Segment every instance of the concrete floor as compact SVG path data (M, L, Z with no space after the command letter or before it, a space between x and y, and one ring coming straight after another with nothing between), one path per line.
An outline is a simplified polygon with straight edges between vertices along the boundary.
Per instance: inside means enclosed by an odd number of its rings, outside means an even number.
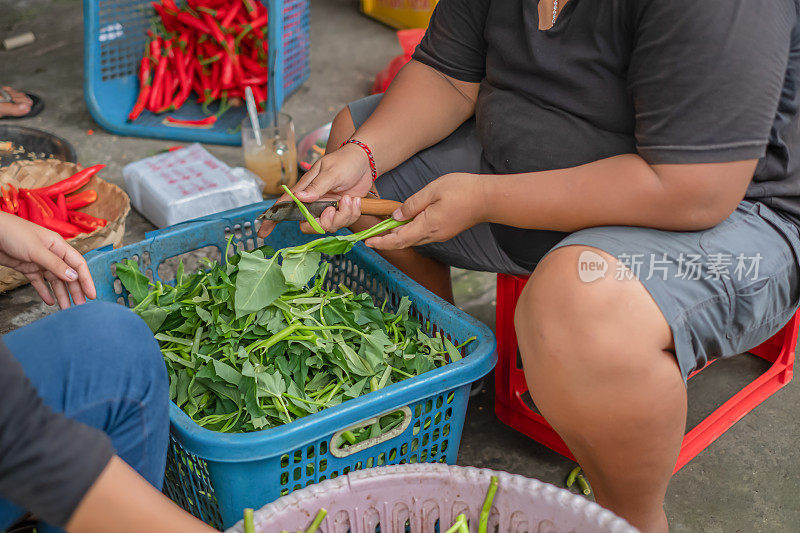
M665 507L674 531L728 532L733 531L800 531L800 432L799 425L800 385L796 380L756 409L673 477ZM19 122L54 132L72 142L83 164L107 163L104 178L122 185L121 167L174 143L109 135L93 121L84 105L82 85L82 3L78 0L0 0L0 38L30 30L38 36L36 44L14 51L0 51L0 83L42 95L48 107L40 117ZM304 133L330 120L342 105L368 93L374 74L400 51L392 30L358 14L355 0L312 0L312 72L310 80L287 101L284 109L294 116L298 133ZM500 423L493 414L493 387L490 378L485 388L471 401L458 462L506 470L561 485L572 463ZM689 384L691 426L764 368L764 364L749 355L716 364ZM459 306L493 327L494 323L494 281L491 275L456 272L454 278ZM0 333L6 332L52 312L39 302L30 288L22 288L0 296ZM125 243L139 241L152 226L134 211L128 219ZM238 148L208 146L212 153L234 166L243 162Z

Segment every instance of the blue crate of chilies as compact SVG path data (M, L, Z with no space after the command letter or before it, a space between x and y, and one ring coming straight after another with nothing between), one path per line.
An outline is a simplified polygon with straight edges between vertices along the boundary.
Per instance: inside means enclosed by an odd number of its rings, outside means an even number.
M137 74L144 51L151 18L155 13L149 0L84 0L84 88L86 104L94 119L105 129L115 134L190 142L235 145L241 144L241 136L237 129L245 115L244 107L228 109L210 129L166 126L162 121L166 115L183 120L198 120L207 116L192 95L180 109L159 116L146 110L135 122L129 122L127 118L138 96L139 86ZM269 77L267 90L268 100L267 109L272 109L272 98L279 110L286 97L308 79L310 71L309 0L261 0L268 10L267 40L270 54L275 54L275 66ZM210 112L216 112L219 106L215 103L210 106Z

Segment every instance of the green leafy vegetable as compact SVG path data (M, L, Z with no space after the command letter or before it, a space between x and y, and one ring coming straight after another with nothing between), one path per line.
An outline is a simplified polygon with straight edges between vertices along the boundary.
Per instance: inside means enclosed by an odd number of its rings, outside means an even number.
M286 291L287 287L280 265L276 261L277 255L266 261L254 254L242 251L238 264L238 274L235 292L235 311L237 317L255 312L269 305Z
M462 344L457 346L439 335L427 335L418 320L410 315L411 302L404 296L393 313L376 305L368 293L356 293L342 285L334 286L327 276L330 264L321 260L323 254L345 253L360 241L403 224L389 218L371 228L353 235L324 237L304 244L275 251L267 246L231 257L222 265L206 260L205 270L187 274L180 263L174 286L150 282L131 259L117 265L118 277L136 304L135 311L145 320L159 342L170 377L170 398L201 426L221 432L246 432L275 427L460 359ZM388 432L402 422L402 414L393 413L347 435L347 446Z
M309 224L316 232L320 234L324 234L326 232L324 230L316 220L309 212L305 204L300 201L296 197L286 185L282 185L282 187L286 193L290 196L297 206Z
M116 274L120 281L129 293L134 299L136 303L142 302L146 297L149 291L150 280L140 272L137 262L130 259L127 259L116 265Z

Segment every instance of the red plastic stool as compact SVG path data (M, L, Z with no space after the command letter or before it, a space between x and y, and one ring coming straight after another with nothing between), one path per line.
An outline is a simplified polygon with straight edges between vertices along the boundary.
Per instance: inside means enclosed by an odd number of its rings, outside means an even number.
M498 361L495 371L496 386L495 411L501 421L551 449L569 458L575 460L567 446L541 415L532 410L523 400L523 396L528 390L522 369L518 363L518 348L514 325L514 313L518 299L527 279L498 273L497 280L496 334L497 339ZM770 339L749 352L773 363L769 369L742 389L687 433L683 440L675 471L675 473L754 408L789 382L792 378L800 314L799 310L786 325ZM703 369L691 373L690 378Z

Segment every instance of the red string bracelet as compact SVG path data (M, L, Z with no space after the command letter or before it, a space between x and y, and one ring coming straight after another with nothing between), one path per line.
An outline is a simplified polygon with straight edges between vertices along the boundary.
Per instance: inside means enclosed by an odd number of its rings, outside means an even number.
M377 179L377 173L376 166L372 152L370 148L364 143L358 140L354 139L350 139L343 142L340 146L340 148L347 144L351 143L356 145L363 149L368 157L371 175L373 182Z

